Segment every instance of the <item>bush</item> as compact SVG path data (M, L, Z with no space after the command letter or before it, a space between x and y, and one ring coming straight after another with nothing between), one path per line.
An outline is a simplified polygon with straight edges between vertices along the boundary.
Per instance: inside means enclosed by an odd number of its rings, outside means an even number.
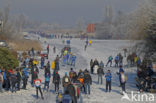
M19 63L16 57L6 48L0 48L0 67L3 67L5 69L11 69L9 68L14 69L16 69L14 68L19 66Z

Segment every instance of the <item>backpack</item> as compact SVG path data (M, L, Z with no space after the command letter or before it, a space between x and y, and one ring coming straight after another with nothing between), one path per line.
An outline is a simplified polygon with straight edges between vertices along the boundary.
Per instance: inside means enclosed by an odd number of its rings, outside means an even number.
M80 78L79 80L82 85L84 82L84 78Z
M46 81L49 81L49 77L46 77Z
M67 77L65 77L65 83L68 83L69 82L69 78Z
M62 94L58 94L58 99L57 97L58 101L58 102L62 102Z
M53 61L51 67L54 71L55 68L55 61Z
M128 79L127 75L125 75L125 81L129 80Z
M62 103L72 103L72 99L70 95L67 95L63 97Z
M71 73L70 71L70 78L73 78L74 74L73 70Z

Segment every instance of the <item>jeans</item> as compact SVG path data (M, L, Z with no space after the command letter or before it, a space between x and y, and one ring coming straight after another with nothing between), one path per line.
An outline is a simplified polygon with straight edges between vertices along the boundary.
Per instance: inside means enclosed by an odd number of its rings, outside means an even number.
M125 83L121 83L122 91L126 92L124 91L126 91L125 87Z
M26 85L27 85L28 78L25 77L23 80L23 89L26 89Z
M42 70L44 66L44 62L41 62L41 68Z
M55 83L55 92L58 92L59 90L59 83Z
M77 61L73 60L71 61L71 65L75 66L75 62Z
M64 94L67 89L67 87L63 87L64 90Z
M106 93L108 90L109 87L109 93L111 90L111 81L106 81Z
M40 91L41 96L43 99L43 94L41 90L41 87L36 87L36 94L38 99L38 91Z
M12 83L11 85L11 89L12 93L15 92L16 92L16 83Z
M48 91L49 87L49 81L45 81L44 88L45 90L46 88L46 86Z
M90 94L90 84L89 83L85 83L85 94L88 94L86 93ZM87 93L87 91L88 91L88 92Z
M55 69L58 70L59 70L59 62L55 63Z
M63 61L63 65L69 64L68 63L68 62L66 58L64 58Z
M20 90L20 82L22 81L18 80L17 83L17 89Z
M127 66L130 67L131 67L131 61L129 59L127 62Z
M103 80L102 75L98 75L98 85L100 82L100 78L101 80L101 84L103 84Z
M115 61L115 67L118 67L118 63L119 65L118 61Z
M112 62L113 61L109 60L106 65L106 68L109 63L110 63L110 68L112 66Z

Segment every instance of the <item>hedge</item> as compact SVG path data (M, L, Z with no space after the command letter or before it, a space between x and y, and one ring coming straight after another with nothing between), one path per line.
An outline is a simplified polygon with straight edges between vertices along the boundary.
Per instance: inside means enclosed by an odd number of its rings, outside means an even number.
M8 50L10 49L4 48L0 48L0 68L3 69L1 68L6 69L14 69L19 66L19 62L15 56L11 53L12 52Z

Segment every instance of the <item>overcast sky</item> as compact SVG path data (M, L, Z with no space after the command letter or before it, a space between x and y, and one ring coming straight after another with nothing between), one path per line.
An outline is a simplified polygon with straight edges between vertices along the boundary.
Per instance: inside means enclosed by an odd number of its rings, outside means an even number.
M78 18L83 17L86 22L94 22L101 21L102 19L102 12L106 4L110 4L112 5L114 10L117 11L119 10L129 12L133 10L137 7L138 1L139 0L0 0L0 8L2 8L9 3L11 7L11 13L14 14L20 14L22 13L29 17L29 19L43 21L53 23L57 23L67 25L74 25L76 22Z

